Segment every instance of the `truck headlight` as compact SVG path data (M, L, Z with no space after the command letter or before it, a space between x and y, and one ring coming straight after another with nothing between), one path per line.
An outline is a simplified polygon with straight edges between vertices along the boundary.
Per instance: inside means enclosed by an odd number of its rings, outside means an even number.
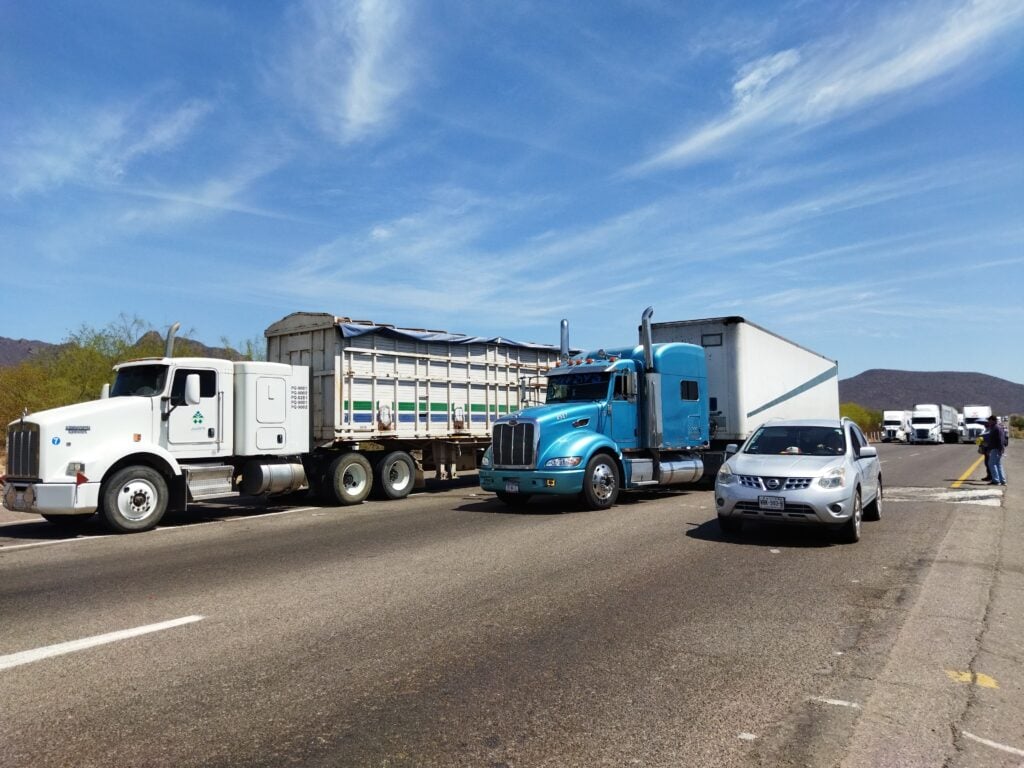
M841 488L845 486L845 477L846 471L845 467L836 467L829 470L819 479L818 483L820 487L829 489L834 488Z
M581 463L582 457L578 456L573 456L571 457L560 457L549 459L545 462L545 467L560 468L570 468L578 466Z
M736 475L731 470L728 465L722 465L718 472L716 480L719 485L725 486L734 484L737 480Z
M490 469L492 466L492 447L489 446L485 451L481 459L480 467L484 469Z

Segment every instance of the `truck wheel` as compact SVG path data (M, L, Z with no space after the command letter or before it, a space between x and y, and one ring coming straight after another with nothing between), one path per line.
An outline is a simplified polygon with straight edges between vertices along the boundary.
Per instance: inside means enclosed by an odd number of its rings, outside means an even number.
M614 460L606 454L598 454L590 459L585 470L581 497L587 508L593 510L601 510L610 508L615 504L619 490L619 475L617 466Z
M341 455L332 462L328 470L327 479L328 486L336 503L343 506L358 504L366 499L372 487L372 469L367 459L359 453L347 453Z
M730 536L738 535L742 532L743 524L743 519L735 517L728 517L719 515L717 519L720 529L723 534Z
M502 491L497 491L496 494L499 500L511 507L521 507L526 505L531 498L531 494L517 493L510 493Z
M387 499L399 499L407 497L413 488L415 477L415 465L411 456L403 451L394 451L386 455L379 461L374 469L375 483L375 490L378 496Z
M165 512L168 500L168 488L163 476L154 469L143 466L130 466L117 471L104 483L101 492L102 517L107 527L116 532L123 533L144 531L155 527Z
M853 513L850 518L840 529L839 539L843 543L851 544L859 541L861 537L861 525L863 514L861 495L859 488L855 493Z
M874 499L864 507L863 516L863 520L873 521L877 521L881 519L882 510L883 488L881 476L878 476L877 493Z

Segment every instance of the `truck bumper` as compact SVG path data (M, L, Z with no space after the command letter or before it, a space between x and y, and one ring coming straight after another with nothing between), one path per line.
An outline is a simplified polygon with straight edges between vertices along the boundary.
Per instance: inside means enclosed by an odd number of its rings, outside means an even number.
M78 485L71 483L20 483L16 481L9 481L3 488L3 504L9 510L29 513L61 515L88 515L94 513L98 507L100 483L85 483Z
M545 471L503 470L500 469L487 470L481 469L478 473L481 489L496 492L519 493L533 495L572 495L582 492L584 469Z

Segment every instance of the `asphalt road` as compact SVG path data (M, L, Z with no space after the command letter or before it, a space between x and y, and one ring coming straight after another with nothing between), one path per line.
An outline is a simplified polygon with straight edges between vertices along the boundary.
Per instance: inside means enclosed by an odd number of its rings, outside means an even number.
M470 485L352 508L204 505L145 535L107 536L92 522L70 533L28 517L0 526L0 766L619 766L881 765L1019 766L1024 760L1024 504L1011 483L1024 469L1011 447L1009 493L979 483L973 446L880 446L887 499L880 522L866 523L861 543L841 546L820 530L752 526L737 540L719 536L710 490L644 494L597 514L548 501L515 513ZM73 650L59 644L98 636L105 642ZM133 628L145 634L106 637Z

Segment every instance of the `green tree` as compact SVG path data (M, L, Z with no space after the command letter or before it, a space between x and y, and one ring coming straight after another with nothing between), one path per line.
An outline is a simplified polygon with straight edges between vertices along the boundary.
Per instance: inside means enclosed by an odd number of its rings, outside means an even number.
M840 405L840 413L841 417L847 417L851 419L866 433L872 433L880 430L882 422L882 411L872 410L855 403L844 403Z

